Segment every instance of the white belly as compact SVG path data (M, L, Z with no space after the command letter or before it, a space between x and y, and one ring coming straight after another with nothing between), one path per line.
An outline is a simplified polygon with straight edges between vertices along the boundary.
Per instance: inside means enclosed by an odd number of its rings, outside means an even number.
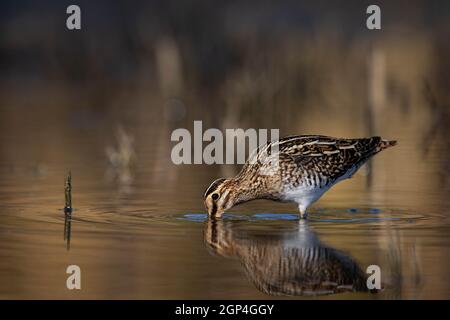
M297 187L299 188L289 190L285 192L285 196L284 197L285 201L295 202L300 206L307 208L311 204L319 199L331 186L326 186L322 188L314 188L302 186Z

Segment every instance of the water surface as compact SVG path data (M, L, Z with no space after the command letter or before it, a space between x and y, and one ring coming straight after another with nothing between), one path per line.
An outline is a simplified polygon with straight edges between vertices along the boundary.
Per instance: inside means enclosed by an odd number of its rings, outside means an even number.
M7 8L0 11L0 267L0 299L84 298L101 299L234 299L412 299L429 298L450 299L450 116L449 11L431 1L415 1L416 5L405 6L403 1L386 1L379 5L388 13L381 31L366 29L366 5L360 1L344 6L334 1L271 1L263 5L223 1L212 6L205 1L167 4L163 1L114 1L84 1L82 31L68 31L61 16L65 11L57 1L45 1L34 7L27 1L3 1ZM258 201L240 205L227 213L222 221L211 221L206 218L201 195L214 179L234 176L241 167L232 165L176 165L171 161L172 131L185 127L192 133L195 120L202 120L203 129L280 129L280 137L296 134L316 134L347 138L377 136L398 141L397 145L378 154L350 180L339 183L310 208L308 221L300 222L295 205ZM383 289L375 293L364 290L366 271L371 264L380 266ZM64 180L71 170L73 210L70 220L64 216ZM66 289L67 266L78 265L81 269L81 290Z
M416 186L408 186L406 190L396 189L404 177L396 176L394 186L382 189L366 188L363 174L336 187L313 207L308 221L300 221L293 205L259 201L236 207L220 221L210 221L203 210L201 196L210 179L215 177L214 169L195 166L174 169L187 173L185 177L179 175L171 180L163 176L157 179L158 166L142 165L133 168L132 179L122 182L110 176L108 161L100 150L98 157L47 161L39 167L24 158L16 163L1 162L0 167L2 179L0 183L0 297L5 298L139 298L194 298L338 298L347 299L450 298L450 277L447 272L449 263L450 225L445 189L424 190ZM368 265L379 265L382 272L383 289L376 293L366 292L363 285ZM72 171L74 212L69 220L64 214L64 180L68 167ZM82 273L82 290L69 291L66 287L66 267L73 264L80 266ZM387 157L407 151L395 147ZM424 167L419 174L424 178L430 174Z

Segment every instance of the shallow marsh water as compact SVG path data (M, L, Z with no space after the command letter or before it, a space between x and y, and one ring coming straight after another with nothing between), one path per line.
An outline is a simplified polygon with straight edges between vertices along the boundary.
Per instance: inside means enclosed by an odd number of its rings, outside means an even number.
M0 10L1 47L0 100L0 299L62 298L124 299L242 299L408 299L429 298L450 299L450 127L448 1L438 4L426 0L405 6L403 1L383 1L383 30L366 29L366 3L357 0L345 4L314 0L247 4L234 2L184 4L159 1L110 2L91 1L83 3L83 31L68 32L64 23L65 8L58 1L45 1L34 7L27 1L6 1L7 10ZM378 135L398 141L398 145L380 153L351 179L339 183L311 207L308 221L298 221L296 206L259 200L235 207L220 222L206 219L202 198L204 190L216 178L236 175L239 165L174 165L170 156L174 143L169 140L174 129L186 128L192 133L194 120L203 120L203 128L280 129L280 136L295 134L316 134L352 138ZM369 265L379 265L384 289L377 293L358 291ZM72 171L73 214L69 220L64 217L64 179ZM67 266L78 265L81 269L81 290L66 289ZM319 285L323 274L354 284L355 292L331 282Z
M100 148L86 159L82 156L72 157L65 155L40 163L24 157L13 163L5 159L0 165L1 178L0 185L0 298L138 298L194 298L326 298L355 299L450 298L450 252L450 215L447 189L407 183L409 177L414 174L424 181L435 174L430 167L423 166L408 175L394 164L400 153L406 155L414 145L411 140L400 140L399 146L376 156L373 164L376 183L379 162L383 162L388 174L379 173L388 181L382 188L375 183L370 189L366 185L366 176L361 173L335 187L314 206L307 221L299 221L294 206L266 201L257 201L236 207L219 222L211 225L203 211L201 195L210 180L220 174L218 166L177 166L165 173L145 151L140 155L139 164L126 173L128 179L118 180L121 169L108 167L104 151ZM308 284L317 280L313 273L303 274L307 258L302 258L301 248L323 247L332 261L323 261L312 268L318 272L332 272L326 268L341 268L340 261L350 259L352 267L364 272L369 265L380 265L384 290L378 293L348 292L329 286L324 288ZM65 219L62 209L64 205L64 179L69 167L72 173L74 211L70 220ZM66 289L66 267L73 264L80 266L82 273L82 289L70 291ZM83 133L69 137L73 148L87 152L91 147Z

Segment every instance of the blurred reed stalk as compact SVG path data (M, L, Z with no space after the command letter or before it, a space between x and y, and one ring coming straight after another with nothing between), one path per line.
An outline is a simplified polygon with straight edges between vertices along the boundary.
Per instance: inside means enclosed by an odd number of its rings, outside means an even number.
M367 134L369 136L374 136L379 129L379 124L377 121L382 113L385 105L386 72L385 55L384 50L375 46L371 50L371 54L368 63L368 102L366 105L366 111L364 116ZM366 165L367 174L366 177L366 186L370 188L373 182L373 165L372 161L368 161Z

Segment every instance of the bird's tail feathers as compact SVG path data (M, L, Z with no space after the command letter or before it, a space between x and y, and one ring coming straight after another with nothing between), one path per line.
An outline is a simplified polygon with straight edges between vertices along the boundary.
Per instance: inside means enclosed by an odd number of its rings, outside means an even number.
M382 139L380 142L379 147L378 145L379 151L380 151L385 149L396 145L397 143L397 141L395 140L388 140Z

